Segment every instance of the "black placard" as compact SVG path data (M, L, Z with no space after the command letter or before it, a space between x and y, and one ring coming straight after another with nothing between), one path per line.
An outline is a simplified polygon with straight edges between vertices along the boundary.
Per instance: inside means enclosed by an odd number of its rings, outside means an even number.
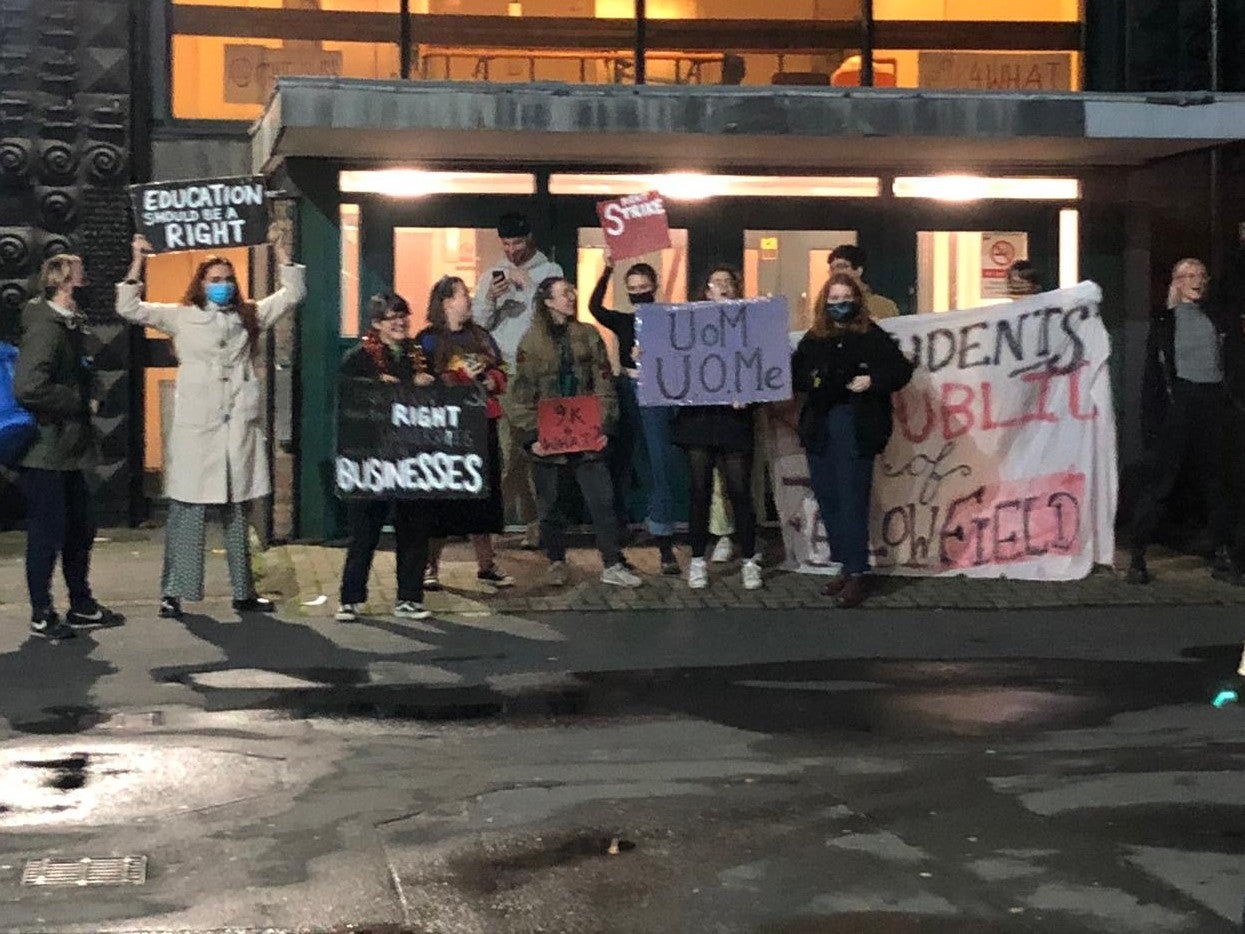
M156 183L131 186L130 192L136 230L147 237L156 253L192 250L214 250L263 244L268 240L269 217L264 178L236 177Z
M486 397L480 387L434 385L423 387L356 378L339 379L338 442L334 473L336 493L342 499L475 499L489 496Z

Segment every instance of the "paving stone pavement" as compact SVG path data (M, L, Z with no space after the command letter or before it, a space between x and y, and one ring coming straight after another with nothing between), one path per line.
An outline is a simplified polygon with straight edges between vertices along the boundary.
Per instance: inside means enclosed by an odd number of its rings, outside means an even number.
M818 593L826 578L778 570L781 557L771 542L765 557L765 587L758 591L743 590L737 562L711 566L711 586L703 591L689 591L684 579L660 576L655 548L640 546L627 551L645 582L639 589L625 589L600 584L600 556L588 546L569 550L570 584L560 589L543 584L548 563L542 554L518 549L516 536L500 542L497 563L517 580L514 587L500 590L477 581L471 549L466 542L450 542L442 559L441 578L446 590L426 595L426 605L436 613L479 615L563 611L751 609L825 608L829 602ZM932 610L1120 606L1245 605L1245 589L1212 580L1203 558L1156 550L1150 562L1156 581L1146 588L1127 584L1121 572L1101 567L1084 580L1068 583L947 578L879 578L870 606L883 609ZM335 613L345 548L340 545L286 544L255 552L258 589L282 602L287 615L324 618ZM102 529L94 551L92 579L98 598L121 608L156 604L163 544L161 529ZM0 610L25 610L22 533L0 533ZM378 552L369 582L370 612L387 613L396 600L394 553L387 549ZM221 543L209 538L206 590L207 603L229 600L229 587ZM684 546L678 553L684 568L690 555Z

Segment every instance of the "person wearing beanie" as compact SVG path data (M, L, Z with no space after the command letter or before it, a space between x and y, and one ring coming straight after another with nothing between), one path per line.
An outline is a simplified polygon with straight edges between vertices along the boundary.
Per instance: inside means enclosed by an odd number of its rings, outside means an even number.
M473 319L490 332L502 355L507 371L514 372L518 345L531 325L537 286L546 279L563 277L562 268L536 248L530 223L526 215L511 212L500 216L497 228L504 257L484 272L474 292ZM508 417L504 414L499 429L503 465L502 488L504 501L515 506L519 519L527 527L521 547L534 550L539 544L539 531L534 490L528 460L516 444Z

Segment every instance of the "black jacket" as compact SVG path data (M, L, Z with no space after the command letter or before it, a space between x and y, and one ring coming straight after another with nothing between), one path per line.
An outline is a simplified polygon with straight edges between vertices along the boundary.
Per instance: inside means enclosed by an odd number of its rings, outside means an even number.
M753 405L737 408L729 404L709 406L698 405L677 407L671 422L671 441L681 448L711 448L730 453L747 453L752 451L754 446L754 424Z
M893 427L891 395L909 383L914 369L889 334L872 322L863 333L848 332L836 337L815 337L809 332L802 338L792 357L793 389L808 394L799 418L799 433L802 444L809 453L820 454L825 450L825 416L835 405L848 404L854 406L858 450L862 456L876 456L887 446ZM845 387L857 375L869 375L872 381L870 389L862 393L852 393Z
M1141 415L1143 438L1148 448L1159 439L1172 400L1177 378L1175 358L1175 310L1160 306L1153 314L1146 347L1145 364L1142 384ZM1224 372L1224 385L1238 412L1245 412L1245 334L1240 314L1212 304L1204 309L1218 332L1220 356Z

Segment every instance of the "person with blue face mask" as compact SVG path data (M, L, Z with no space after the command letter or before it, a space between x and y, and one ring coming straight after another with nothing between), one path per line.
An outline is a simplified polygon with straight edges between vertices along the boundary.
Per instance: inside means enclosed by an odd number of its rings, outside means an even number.
M804 396L797 430L808 457L810 479L829 541L832 557L843 569L822 591L842 608L858 607L868 594L869 546L869 513L874 461L888 443L893 428L891 395L909 383L914 369L891 337L870 319L861 287L850 274L833 274L824 292L825 301L813 326L799 342L792 359L793 389Z
M305 296L305 267L293 264L274 229L270 237L282 287L268 297L252 303L241 291L234 266L227 259L211 255L199 263L180 304L162 304L143 301L143 261L152 248L142 235L133 238L131 266L125 280L117 285L117 313L134 324L156 328L170 337L178 362L173 419L165 449L164 468L165 493L169 502L159 616L172 619L182 618L182 600L203 600L206 511L210 505L221 511L234 608L238 612L272 612L275 605L256 594L251 570L247 508L251 501L271 493L261 391L254 364L260 337Z

